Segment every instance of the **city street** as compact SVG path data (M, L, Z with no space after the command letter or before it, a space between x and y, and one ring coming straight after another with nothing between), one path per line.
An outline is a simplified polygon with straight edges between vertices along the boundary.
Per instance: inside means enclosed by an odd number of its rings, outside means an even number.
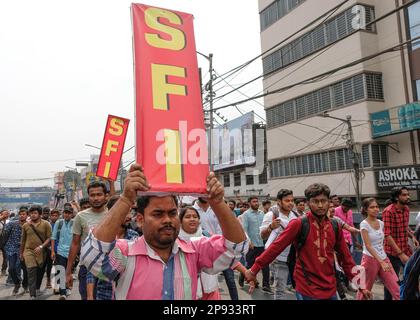
M264 292L260 289L255 289L251 296L248 292L249 287L246 283L243 288L240 288L238 284L238 273L235 272L236 283L240 300L273 300L273 295ZM7 286L5 283L7 277L3 276L0 279L0 300L29 300L29 294L21 295L16 297L11 295L14 286ZM36 299L41 300L58 300L59 296L58 295L54 295L52 289L43 290L46 284L45 278L41 286L42 295ZM223 276L219 276L220 291L222 300L230 300L229 293ZM383 300L383 285L379 283L376 283L373 289L374 300ZM74 289L68 299L69 300L80 300L80 296L78 290L78 280L74 280ZM287 295L289 300L297 300L293 291L289 291ZM347 294L349 300L355 299L355 293ZM260 274L258 278L262 278ZM263 279L259 279L260 283Z

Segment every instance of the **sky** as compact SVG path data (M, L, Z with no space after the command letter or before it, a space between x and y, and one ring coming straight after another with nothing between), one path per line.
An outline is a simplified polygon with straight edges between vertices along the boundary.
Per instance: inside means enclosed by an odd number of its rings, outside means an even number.
M100 152L84 144L101 146L108 113L131 119L126 142L126 149L134 145L134 106L132 36L130 12L131 1L119 0L75 0L71 1L55 0L0 0L0 113L1 127L0 144L0 187L13 186L53 186L52 178L55 172L67 170L66 166L74 169L76 161L89 160L90 154ZM261 54L259 27L258 0L211 0L174 0L168 1L148 0L145 4L193 14L196 45L197 51L206 55L214 53L214 69L220 75ZM260 93L263 87L260 80L217 102L215 107L240 100ZM233 78L227 80L235 87L262 74L261 60L259 59ZM251 102L240 106L240 111L233 108L221 111L222 116L230 120L239 116L241 112L255 111L264 117L264 110L260 102ZM198 55L198 64L203 70L204 83L208 80L208 61ZM123 163L127 164L135 158L134 148L123 156ZM219 95L232 89L224 81L217 86ZM43 179L35 181L16 181L16 179Z

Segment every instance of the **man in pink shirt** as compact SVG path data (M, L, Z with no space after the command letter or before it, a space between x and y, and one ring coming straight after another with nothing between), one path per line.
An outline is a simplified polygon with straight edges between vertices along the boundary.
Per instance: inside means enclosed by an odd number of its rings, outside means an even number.
M219 221L222 234L187 242L178 239L180 224L177 199L174 195L158 196L142 196L137 199L137 207L143 236L132 241L121 239L115 240L119 229L135 200L138 191L148 191L150 187L140 165L136 164L132 166L126 179L123 193L102 222L89 235L83 245L81 255L82 261L95 276L102 280L115 281L115 299L120 300L187 300L196 299L199 272L205 272L211 274L216 274L234 266L248 250L248 242L242 227L223 199L225 190L212 172L207 178L208 201Z
M350 199L344 198L341 203L341 205L335 208L335 216L339 218L345 222L347 224L352 227L354 227L352 210L350 208L352 207L353 203ZM353 242L352 240L352 236L350 232L344 229L343 230L344 238L350 250L352 246Z

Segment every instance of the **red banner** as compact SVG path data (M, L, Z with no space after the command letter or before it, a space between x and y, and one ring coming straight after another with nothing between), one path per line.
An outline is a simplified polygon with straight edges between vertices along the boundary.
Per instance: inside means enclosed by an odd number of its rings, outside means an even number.
M143 167L147 178L152 186L150 193L206 194L206 177L209 171L207 146L201 97L201 92L193 27L193 16L189 14L140 4L132 4L136 93L136 152L137 160Z
M117 117L112 115L108 115L108 118L102 146L97 169L96 176L110 179L114 181L117 179L120 163L122 156L129 123L128 119Z

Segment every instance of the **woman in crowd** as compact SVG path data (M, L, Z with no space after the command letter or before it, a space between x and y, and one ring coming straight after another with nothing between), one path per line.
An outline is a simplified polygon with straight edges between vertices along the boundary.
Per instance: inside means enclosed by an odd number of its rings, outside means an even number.
M400 299L400 295L397 275L392 267L391 263L384 250L384 223L377 219L379 208L378 204L375 198L368 198L363 201L362 208L362 214L367 218L361 222L360 227L363 243L363 255L361 264L365 269L366 290L371 290L376 278L379 277L391 294L393 299L398 300ZM357 296L357 300L362 300L363 296L359 292Z
M195 208L188 206L181 209L180 214L181 228L178 236L181 240L188 241L192 240L194 238L200 238L204 236L209 236L204 233L200 225L200 218L199 214ZM202 272L201 272L200 276L199 287L197 290L197 298L204 300L220 300L219 288L217 275L212 275Z

